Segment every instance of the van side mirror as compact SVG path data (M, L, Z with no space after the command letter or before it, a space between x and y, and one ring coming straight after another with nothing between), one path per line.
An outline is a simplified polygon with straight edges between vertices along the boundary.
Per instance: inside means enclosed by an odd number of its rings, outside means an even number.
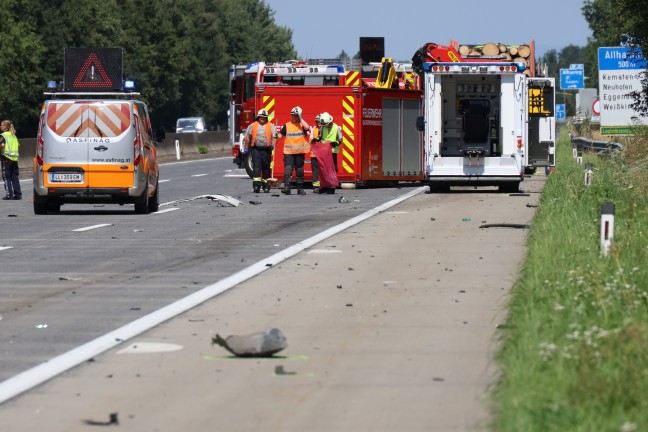
M420 116L416 118L416 127L417 131L423 132L425 129L425 121L424 117Z
M156 131L155 138L156 142L158 142L160 143L164 141L166 136L166 134L164 126L160 126Z

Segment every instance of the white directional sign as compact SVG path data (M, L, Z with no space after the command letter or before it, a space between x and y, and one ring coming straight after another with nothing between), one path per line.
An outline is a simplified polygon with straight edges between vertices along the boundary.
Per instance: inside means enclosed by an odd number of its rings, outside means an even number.
M630 106L634 101L630 93L642 90L641 79L646 68L646 60L638 48L626 47L600 47L598 51L599 63L599 83L601 135L633 135L633 125L645 124L642 117Z

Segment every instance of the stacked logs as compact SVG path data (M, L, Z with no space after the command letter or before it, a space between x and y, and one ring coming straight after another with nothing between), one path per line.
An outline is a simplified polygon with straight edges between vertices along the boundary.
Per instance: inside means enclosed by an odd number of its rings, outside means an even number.
M526 64L525 74L530 74L531 56L532 54L530 46L525 44L521 45L512 45L492 43L487 43L483 45L460 45L458 51L462 57L480 57L499 58L506 61L522 62Z

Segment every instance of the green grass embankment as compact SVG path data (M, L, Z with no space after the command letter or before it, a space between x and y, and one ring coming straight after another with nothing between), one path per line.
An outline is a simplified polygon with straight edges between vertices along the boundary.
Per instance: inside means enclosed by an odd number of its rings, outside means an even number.
M497 360L502 375L494 393L495 418L493 429L499 432L561 431L613 431L617 432L648 431L648 177L647 138L638 137L626 143L624 154L611 157L584 154L582 167L573 159L571 144L565 127L557 147L557 167L547 180L528 238L528 252L518 281L512 291L508 306L509 315L501 334L502 344ZM614 202L616 213L613 245L608 256L602 256L599 245L600 208L603 202ZM591 187L584 184L584 165L587 161L594 165Z

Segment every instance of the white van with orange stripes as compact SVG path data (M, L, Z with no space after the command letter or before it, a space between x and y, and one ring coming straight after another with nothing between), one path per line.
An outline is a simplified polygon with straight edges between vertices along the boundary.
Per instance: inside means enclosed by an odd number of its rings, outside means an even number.
M155 143L147 107L143 102L135 100L115 99L48 99L42 106L37 139L37 148L34 163L34 189L33 202L35 214L58 212L64 203L95 203L134 204L134 212L142 214L157 211L159 206L158 169Z

